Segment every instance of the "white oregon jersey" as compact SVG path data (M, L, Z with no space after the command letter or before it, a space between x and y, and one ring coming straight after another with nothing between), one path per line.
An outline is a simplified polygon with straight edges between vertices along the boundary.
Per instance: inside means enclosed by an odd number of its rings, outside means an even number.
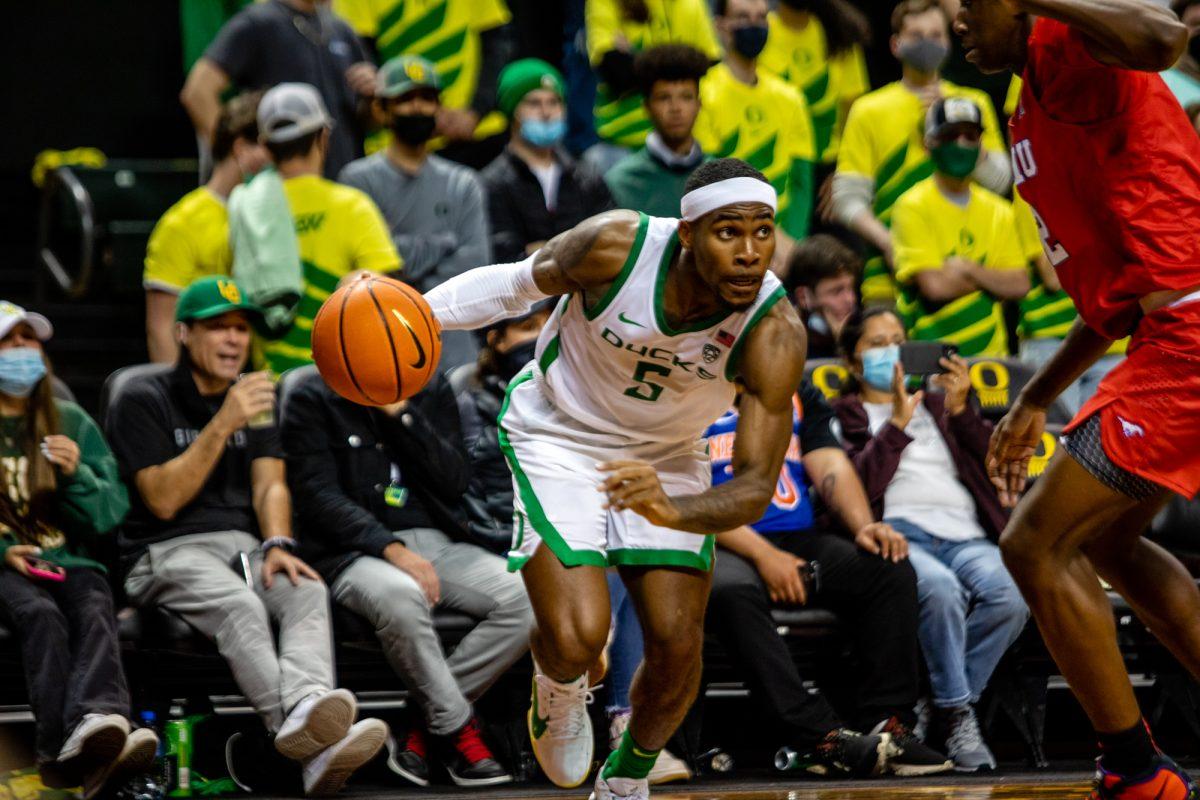
M651 217L641 213L634 245L618 276L602 298L587 309L582 294L562 297L537 342L535 376L550 402L562 413L597 433L613 435L635 444L685 444L695 442L709 425L732 406L737 363L750 329L786 294L776 276L768 271L754 303L747 309L702 320L677 330L670 326L663 309L664 288L672 257L678 248L678 219Z

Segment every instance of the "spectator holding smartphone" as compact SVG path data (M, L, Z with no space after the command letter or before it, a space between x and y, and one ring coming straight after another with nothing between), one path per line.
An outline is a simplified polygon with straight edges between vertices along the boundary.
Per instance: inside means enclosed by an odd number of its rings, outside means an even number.
M909 560L916 572L920 612L919 637L929 671L934 711L946 735L946 748L958 771L994 770L996 763L979 730L974 708L1001 657L1023 630L1029 613L1014 582L1004 566L996 542L1008 517L989 481L983 464L992 428L969 403L970 381L966 362L958 356L940 359L945 372L930 379L941 392L908 392L898 351L907 338L899 317L888 309L872 308L843 328L839 342L853 379L834 407L842 428L843 441L864 484L876 519L884 520L908 539Z
M119 654L116 618L104 566L89 554L88 545L120 523L128 509L128 496L118 477L116 463L97 425L78 405L53 398L51 373L41 346L54 332L47 318L7 302L0 302L0 543L0 610L12 622L19 640L30 699L36 722L36 755L43 784L54 789L83 784L85 797L91 797L116 775L148 766L158 743L152 730L129 730L130 697Z
M388 728L376 718L354 722L358 707L352 693L335 688L328 594L317 573L294 554L292 506L274 414L275 390L266 372L239 376L249 354L252 324L261 314L231 278L209 276L192 283L180 296L175 313L182 354L174 370L133 380L113 401L105 422L124 477L133 491L132 511L120 538L123 559L129 568L124 587L134 604L163 606L217 644L243 694L263 721L279 753L302 764L305 792L311 795L332 794L383 746Z

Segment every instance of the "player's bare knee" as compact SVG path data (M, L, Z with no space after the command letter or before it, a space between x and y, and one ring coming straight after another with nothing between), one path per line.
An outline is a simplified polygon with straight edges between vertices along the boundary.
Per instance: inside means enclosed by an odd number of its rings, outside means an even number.
M644 644L644 658L648 670L664 670L677 677L684 675L684 671L700 664L703 642L703 638L698 630L683 626L678 630L658 635L646 632Z
M535 634L536 650L540 653L552 653L559 664L575 673L581 673L592 667L599 658L607 641L607 629L601 629L597 626L558 625L558 626L539 626Z

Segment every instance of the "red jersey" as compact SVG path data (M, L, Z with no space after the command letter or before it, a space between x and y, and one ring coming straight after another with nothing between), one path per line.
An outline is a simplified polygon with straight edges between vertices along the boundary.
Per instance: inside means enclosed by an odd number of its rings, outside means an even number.
M1085 323L1109 339L1130 335L1139 317L1138 299L1151 292L1200 286L1200 141L1178 102L1157 74L1112 67L1098 62L1088 50L1083 35L1059 21L1039 17L1032 30L1018 108L1010 123L1015 184L1035 212L1046 253Z

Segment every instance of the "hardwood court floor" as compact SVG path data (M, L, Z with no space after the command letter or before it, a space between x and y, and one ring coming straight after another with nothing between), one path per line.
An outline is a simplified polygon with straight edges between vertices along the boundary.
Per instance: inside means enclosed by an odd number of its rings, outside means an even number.
M1084 800L1091 788L1091 773L1073 772L1023 773L985 777L958 777L850 782L781 781L777 780L707 780L686 784L657 787L652 791L652 800ZM515 800L520 797L535 800L588 800L590 784L568 792L545 785L500 787L469 792L449 787L437 787L416 791L353 787L347 800L395 800L421 797L440 800Z

